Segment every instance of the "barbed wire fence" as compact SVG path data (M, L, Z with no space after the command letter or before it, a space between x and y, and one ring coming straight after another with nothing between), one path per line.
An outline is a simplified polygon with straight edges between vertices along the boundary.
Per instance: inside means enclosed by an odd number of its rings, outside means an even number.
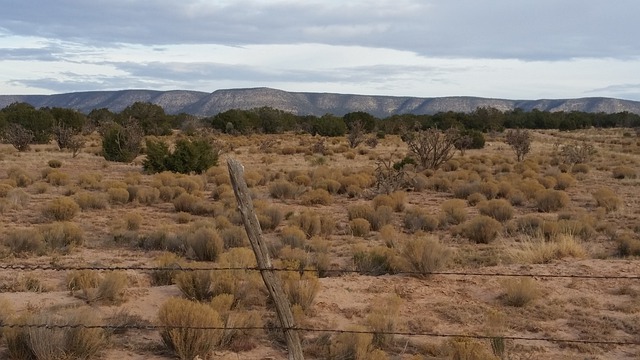
M156 271L183 271L187 272L198 271L247 271L298 272L319 272L315 269L269 268L249 267L226 267L204 266L195 267L173 266L105 266L21 264L0 264L0 270L11 270L28 272L33 271L133 271L151 272ZM152 324L95 325L77 324L44 324L0 323L0 329L22 329L26 328L53 329L101 329L114 331L133 330L159 331L173 329L198 330L237 330L241 331L258 330L282 331L288 330L281 326L239 327L179 326L171 326ZM460 277L483 277L494 278L498 277L515 278L579 279L604 281L611 280L640 280L640 275L598 275L561 273L557 274L531 272L527 273L451 271L436 271L426 274L422 272L406 271L401 271L390 274L395 276ZM316 333L351 334L372 334L414 337L449 338L485 340L495 339L497 335L458 333L395 331L350 330L334 328L299 327L290 328L301 332ZM504 340L576 344L627 346L640 346L640 340L593 340L546 337L499 335ZM367 276L380 276L376 273L353 269L332 269L322 271L326 275L337 276L348 274L358 274Z

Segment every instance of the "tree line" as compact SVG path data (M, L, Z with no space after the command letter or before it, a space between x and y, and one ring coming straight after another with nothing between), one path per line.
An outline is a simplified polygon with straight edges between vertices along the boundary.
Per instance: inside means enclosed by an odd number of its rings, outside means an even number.
M10 143L20 151L28 150L30 144L42 144L55 140L61 149L71 149L75 155L85 142L82 135L97 131L102 137L103 155L107 160L129 162L139 155L145 136L159 136L170 135L175 128L188 136L195 135L198 128L208 127L223 133L237 135L255 133L275 134L293 131L331 137L348 135L348 143L352 148L363 142L370 143L387 134L400 134L406 142L411 141L417 132L433 129L443 132L454 130L449 136L458 150L484 147L484 133L509 129L547 129L570 130L589 128L629 127L640 128L640 115L624 112L609 114L605 113L528 111L520 109L501 111L494 108L479 108L470 113L448 111L430 115L402 114L380 119L363 111L352 112L342 116L327 114L322 116L298 115L269 107L256 108L248 110L232 109L210 117L200 118L187 114L170 115L165 113L161 106L145 102L137 102L116 113L105 108L95 109L86 115L70 108L46 107L38 109L27 103L13 103L0 110L0 137L4 143ZM214 161L216 156L196 158L194 154L215 150L200 138L189 138L179 141L173 154L162 140L147 139L147 147L153 155L147 163L150 169L175 171L201 171Z

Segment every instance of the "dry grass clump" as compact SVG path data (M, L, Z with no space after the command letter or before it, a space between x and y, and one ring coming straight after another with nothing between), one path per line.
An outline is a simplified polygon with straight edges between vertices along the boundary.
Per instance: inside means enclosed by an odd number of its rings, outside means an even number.
M154 259L155 267L164 269L160 270L153 270L151 273L151 284L159 286L173 284L180 268L181 268L186 264L183 258L171 252L163 252Z
M141 248L147 250L156 250L176 252L184 253L184 242L183 238L179 238L176 233L167 228L160 228L148 234L139 237L137 245Z
M75 202L79 205L82 210L95 209L107 209L109 202L107 195L103 193L97 193L86 191L82 191L74 195Z
M294 248L304 248L306 242L307 236L303 230L296 226L287 226L282 229L279 236L283 244L290 246Z
M59 170L51 170L53 171L49 171L45 178L45 179L50 185L55 186L65 186L69 184L70 180L70 178L68 174Z
M273 198L284 200L285 199L295 199L304 191L304 187L297 185L291 183L285 180L277 180L277 181L270 183L268 187L269 193Z
M187 299L198 301L208 301L214 296L220 294L214 291L215 280L220 281L223 277L217 278L214 276L218 275L222 275L221 271L214 275L211 271L203 270L194 270L192 271L181 271L174 275L174 280L178 288ZM228 293L232 291L224 291L221 293Z
M309 271L301 272L286 271L280 273L284 291L289 301L292 306L299 305L306 314L309 314L314 300L320 289L320 283L316 275Z
M615 237L615 241L617 242L618 246L617 251L620 256L640 256L640 241L635 234L623 233Z
M574 184L576 180L575 179L572 175L564 173L561 173L556 175L556 182L555 189L558 190L565 190L570 187Z
M539 211L546 212L552 212L560 210L568 206L570 201L569 196L565 192L560 190L555 190L547 189L539 192L536 196L536 205Z
M408 239L403 243L400 255L403 261L402 266L405 271L412 272L413 275L425 277L446 267L452 259L453 251L441 243L438 238L429 236L425 237L421 236Z
M308 210L302 212L291 219L291 224L297 226L303 230L308 238L318 235L330 236L335 231L336 223L332 216Z
M223 240L216 230L210 227L202 227L194 226L177 236L181 239L188 255L200 261L216 261L224 249L224 242Z
M618 166L612 169L612 174L615 179L635 179L637 176L636 170L628 166Z
M580 174L585 174L589 173L590 169L589 165L582 163L580 164L574 164L571 169L572 174L573 173Z
M61 161L57 159L52 159L47 162L49 163L47 163L50 168L60 168L62 165L62 161Z
M42 234L44 243L48 249L57 250L68 251L77 246L81 246L84 242L84 232L77 224L68 222L55 222L57 223L48 224L41 226L39 230Z
M502 282L503 294L501 299L505 305L516 307L522 307L530 303L536 299L541 295L538 285L534 279L527 277L522 277L518 279L508 279Z
M385 205L380 206L376 209L367 204L360 203L349 206L347 209L349 220L360 218L366 219L371 225L372 230L377 231L383 226L392 222L393 218L393 209Z
M184 188L177 186L160 186L162 187L158 188L159 193L159 197L162 201L169 202L186 192Z
M545 220L539 216L534 214L527 214L518 218L514 221L509 224L509 231L513 233L517 232L526 235L535 237L543 234Z
M464 201L459 199L452 199L444 201L441 205L441 225L456 225L461 223L465 221L467 216L466 206Z
M276 229L280 224L284 218L284 214L283 210L279 207L275 206L266 206L260 209L257 209L257 214L260 225L263 231L271 231Z
M349 222L349 227L353 236L360 237L365 237L369 234L370 230L370 223L365 219L361 218L357 218L352 220Z
M223 240L225 250L226 249L248 246L249 242L248 237L244 228L240 226L232 226L227 228L220 230L220 235Z
M381 194L376 196L373 200L373 205L376 209L382 206L387 206L391 208L396 212L400 212L405 209L406 199L406 192L402 191L397 191L389 194Z
M387 274L392 274L398 271L397 256L393 249L381 246L380 246L369 249L359 248L354 249L353 256L354 266L357 271L365 275L377 276Z
M461 232L465 237L474 242L487 244L494 240L502 230L502 226L500 222L486 215L480 215L462 224Z
M58 197L53 199L47 204L42 208L42 214L45 218L56 221L68 221L72 219L80 210L80 206L72 198L66 197Z
M393 332L397 330L397 321L402 300L399 296L394 294L386 297L376 299L370 308L369 313L365 320L365 322L370 331L373 332L372 345L379 348L388 348L392 346L394 338Z
M6 198L10 190L14 189L15 188L11 185L6 183L0 183L0 198Z
M152 205L159 202L160 196L160 191L156 188L151 187L147 186L139 186L135 192L135 196L132 197L134 198L129 200L136 200L142 204L148 205Z
M323 189L314 189L304 193L301 197L301 204L306 205L328 205L333 202L333 198L331 194L327 190Z
M101 188L102 174L98 173L82 173L78 176L77 185L78 187L88 190L97 190Z
M26 171L19 167L10 167L7 171L8 178L14 181L16 187L26 187L32 184L34 180L33 179L30 174L26 172Z
M201 198L197 196L185 193L179 196L173 200L173 204L176 212L185 212L189 213L193 215L219 215L223 211L221 207L223 205L208 202Z
M126 188L111 187L113 188L108 188L106 192L110 203L115 205L118 204L124 204L128 202L129 200L129 193Z
M329 349L324 356L329 359L342 359L365 360L387 360L386 354L380 354L381 350L376 349L373 345L373 334L365 333L367 329L361 326L352 326L347 328L347 330L356 331L352 333L342 333L334 336L330 339L325 340L329 343L325 347Z
M607 187L602 187L597 190L592 194L598 206L604 208L608 212L617 211L622 205L622 201L613 190Z
M431 231L435 230L438 226L439 222L437 218L429 214L425 209L417 207L406 208L403 218L403 224L405 229L411 233L419 231Z
M511 257L516 263L539 264L544 264L549 263L554 260L570 257L577 258L583 258L587 257L587 252L579 241L572 235L561 234L553 237L548 240L542 237L533 237L520 242L516 248L509 251Z
M171 298L164 303L159 310L158 319L161 325L167 327L161 331L161 337L164 344L182 360L191 360L197 357L207 358L211 352L222 339L224 325L218 313L211 306L183 299L175 298ZM217 328L215 329L189 329L185 327L208 328Z
M522 192L527 199L535 199L537 194L546 188L535 179L528 178L522 180L517 186L518 190Z
M27 253L39 255L43 255L45 248L44 237L41 232L34 228L14 228L7 232L3 241L3 244L8 247L11 252L15 254L22 254Z
M96 272L91 270L81 270L68 273L66 281L68 290L73 294L85 300L89 303L114 304L122 303L125 299L128 280L126 273L122 271L114 271L106 273L103 277ZM80 290L80 293L75 293Z
M82 308L53 313L48 311L23 316L14 320L10 320L10 325L39 324L45 324L50 326L37 328L21 327L12 328L5 331L7 351L10 358L18 360L29 360L88 359L97 358L99 354L107 345L105 329L84 327L100 325L100 321L95 310Z
M480 214L489 216L501 222L504 222L511 219L514 213L514 209L509 202L503 199L494 199L478 204L478 209Z

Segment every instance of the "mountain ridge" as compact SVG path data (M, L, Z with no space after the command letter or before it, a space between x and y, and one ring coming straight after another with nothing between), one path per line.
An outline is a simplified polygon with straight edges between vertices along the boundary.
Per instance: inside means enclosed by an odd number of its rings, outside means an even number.
M397 114L432 114L449 111L460 112L471 112L480 107L491 107L504 111L520 108L525 111L536 109L543 111L571 111L615 113L626 111L631 113L640 114L640 102L606 97L591 97L567 99L553 99L519 100L488 98L469 96L421 97L372 95L307 92L292 92L264 87L254 88L220 89L210 93L198 91L182 90L163 91L139 89L77 92L48 95L0 95L0 109L14 102L25 102L37 107L54 107L71 108L87 113L94 109L103 108L118 112L137 101L154 103L162 107L168 114L186 113L202 117L211 116L230 109L248 109L267 106L301 115L322 115L328 113L340 116L353 111L364 111L381 118Z

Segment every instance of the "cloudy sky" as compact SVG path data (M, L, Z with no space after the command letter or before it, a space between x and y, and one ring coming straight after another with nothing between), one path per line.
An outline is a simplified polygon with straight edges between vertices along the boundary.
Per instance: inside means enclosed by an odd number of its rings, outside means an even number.
M145 89L161 90L180 89L211 92L218 89L268 86L289 91L327 92L428 97L459 95L520 99L563 98L602 96L640 100L640 0L229 0L5 0L0 15L0 94L46 94L94 90Z

